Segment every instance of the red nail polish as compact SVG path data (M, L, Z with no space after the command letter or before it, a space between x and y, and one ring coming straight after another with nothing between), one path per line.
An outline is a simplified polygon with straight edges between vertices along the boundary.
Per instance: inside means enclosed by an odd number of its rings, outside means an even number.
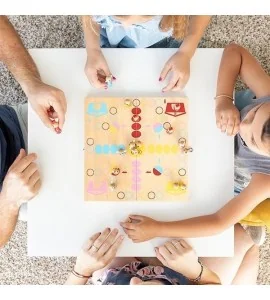
M112 76L113 80L116 80L116 77L113 76L113 78Z
M59 134L63 131L58 127L56 128L55 129L56 133Z
M160 76L159 81L162 81L162 78Z

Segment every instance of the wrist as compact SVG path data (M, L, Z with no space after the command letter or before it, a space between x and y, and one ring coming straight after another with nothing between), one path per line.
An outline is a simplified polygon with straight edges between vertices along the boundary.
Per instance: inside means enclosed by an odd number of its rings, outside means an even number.
M187 278L192 281L196 280L201 274L202 276L202 269L203 267L198 261L191 269L184 273L181 274L183 275Z
M180 56L184 56L188 59L191 60L194 54L194 51L181 49L181 46L177 52L177 54L182 55Z
M89 268L85 268L79 265L75 264L74 268L73 269L76 273L84 277L88 277L90 278L94 272L94 270L92 270Z
M87 55L91 55L92 52L101 52L101 49L99 44L91 44L91 46L87 46L86 49Z
M22 83L21 82L21 86L24 92L28 98L31 96L39 85L43 84L40 77L38 76L39 77L32 76L34 77L29 78Z
M9 199L4 193L1 193L0 196L0 206L4 208L7 211L15 215L19 213L18 212L22 203L19 200L17 201Z

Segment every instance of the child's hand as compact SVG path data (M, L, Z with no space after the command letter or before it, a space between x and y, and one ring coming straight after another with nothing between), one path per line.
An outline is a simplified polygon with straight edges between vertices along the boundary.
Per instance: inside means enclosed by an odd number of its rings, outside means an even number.
M152 219L148 217L135 215L130 215L128 219L125 222L121 222L120 224L125 232L131 240L135 243L143 242L152 239L156 237L157 230L157 226L159 222Z
M182 52L176 52L167 62L164 67L161 73L159 81L164 81L170 72L172 72L170 80L167 86L162 89L162 92L171 91L177 91L183 89L188 81L190 76L190 57L184 53Z
M107 89L108 87L106 81L105 83L106 77L107 77L112 75L110 71L105 58L101 50L93 49L92 50L88 50L87 63L86 61L85 72L87 77L91 85L96 88L102 88ZM115 77L113 77L113 80L115 80Z
M170 268L175 271L182 274L186 277L190 279L196 279L199 275L201 271L201 266L198 261L198 258L195 252L191 246L183 240L171 240L173 241L167 242L162 246L155 248L156 255L163 265Z
M76 264L74 270L81 275L87 276L91 276L94 272L101 269L105 267L114 259L119 248L123 240L123 236L118 235L118 230L116 229L111 230L108 228L101 233L96 233L86 242L77 258Z
M231 136L235 136L239 131L240 127L240 113L231 100L226 98L219 98L217 99L216 100L216 107L215 111L216 117L216 123L218 128L223 132L227 132L227 135Z

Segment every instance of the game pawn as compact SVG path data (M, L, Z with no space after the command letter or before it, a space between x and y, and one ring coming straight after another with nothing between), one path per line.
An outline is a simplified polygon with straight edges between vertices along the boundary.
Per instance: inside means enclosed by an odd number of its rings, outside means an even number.
M124 148L119 148L117 152L118 154L122 155L126 154L126 149Z
M120 168L116 167L112 169L112 171L111 175L116 176L120 174Z
M112 181L111 181L109 185L109 186L111 190L112 191L116 190L117 185L116 182Z

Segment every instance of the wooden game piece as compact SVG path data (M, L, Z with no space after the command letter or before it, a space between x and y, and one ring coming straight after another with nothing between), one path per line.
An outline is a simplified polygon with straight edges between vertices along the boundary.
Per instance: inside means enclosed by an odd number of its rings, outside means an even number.
M142 144L142 142L138 140L137 139L136 144L139 148Z
M187 186L183 183L181 183L179 187L180 187L181 190L186 190L187 188Z
M112 191L114 191L115 190L117 186L116 182L110 182L109 186Z
M136 148L132 149L131 150L131 154L136 156L137 155L139 154L139 150Z
M129 143L129 149L131 150L135 148L136 148L136 142L134 139L133 141Z
M132 101L130 99L126 99L124 102L126 106L131 106L132 105Z
M114 168L113 169L111 175L116 176L120 174L120 168L116 167Z
M126 154L126 149L124 148L119 148L117 152L118 154L122 155Z
M113 76L111 75L108 76L107 75L105 81L108 87L111 87L112 86Z
M181 148L185 148L186 143L186 139L184 138L180 138L178 141L178 143Z
M175 190L179 190L180 186L180 183L179 182L175 182L173 183L173 187Z
M168 134L172 134L174 131L173 127L170 126L166 131Z

